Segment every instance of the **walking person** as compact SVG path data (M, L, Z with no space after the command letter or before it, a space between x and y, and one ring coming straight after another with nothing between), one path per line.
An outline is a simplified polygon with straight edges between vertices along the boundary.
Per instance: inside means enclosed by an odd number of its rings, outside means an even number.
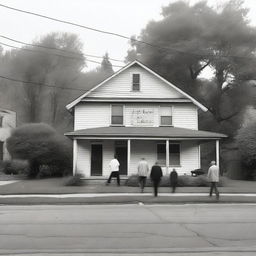
M176 193L175 192L178 182L178 175L175 168L173 168L172 172L170 174L170 182L172 189L172 193Z
M145 158L141 158L140 162L138 164L138 179L141 190L141 193L143 193L146 182L147 176L149 171L149 167L147 161L146 162Z
M113 159L110 161L109 165L111 173L107 181L106 185L109 185L111 181L112 177L116 177L117 179L117 185L120 186L120 182L119 169L120 164L118 160L117 161L117 156L115 155Z
M152 166L151 170L150 177L152 181L154 189L154 196L157 197L158 195L158 187L161 180L162 175L163 176L161 167L159 165L157 161L155 164L155 165Z
M207 176L209 180L211 183L210 187L210 191L209 195L211 198L213 191L214 188L215 192L217 201L219 198L219 192L217 186L218 181L219 183L219 167L217 166L215 161L211 161L210 166L209 170L208 168L208 172Z

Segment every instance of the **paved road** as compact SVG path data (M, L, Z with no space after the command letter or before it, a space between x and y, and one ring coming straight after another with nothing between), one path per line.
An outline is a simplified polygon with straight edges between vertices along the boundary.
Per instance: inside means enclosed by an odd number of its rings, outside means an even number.
M136 205L59 205L15 206L0 206L0 256L9 253L24 255L45 255L46 252L58 254L77 255L100 255L104 252L109 254L103 255L120 255L129 252L126 256L143 254L150 255L174 255L185 256L192 255L188 252L197 252L197 255L217 255L221 256L234 255L256 255L256 204L218 204L166 205L148 205L138 204Z

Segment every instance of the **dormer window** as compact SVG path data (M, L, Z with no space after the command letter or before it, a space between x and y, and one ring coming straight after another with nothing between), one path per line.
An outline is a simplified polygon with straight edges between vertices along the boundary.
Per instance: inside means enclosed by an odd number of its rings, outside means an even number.
M132 90L135 91L140 91L140 74L133 74L132 77Z

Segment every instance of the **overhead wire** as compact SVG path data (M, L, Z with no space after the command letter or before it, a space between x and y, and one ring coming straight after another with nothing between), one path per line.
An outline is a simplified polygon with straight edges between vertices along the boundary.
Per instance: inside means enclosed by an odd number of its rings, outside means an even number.
M51 55L55 55L55 56L67 58L72 59L84 60L84 58L83 57L79 57L63 55L56 53L52 53L44 51L34 50L26 48L19 47L8 44L1 42L0 41L0 45L2 45L13 48L34 53L41 53ZM87 57L85 60L85 61L92 62L92 63L101 64L101 62L96 61L88 59ZM108 65L111 66L120 68L123 67L123 66L111 64Z
M23 13L39 17L57 22L66 24L78 27L96 32L114 36L125 39L142 44L155 48L162 50L176 52L181 54L185 54L200 57L212 57L214 58L219 57L217 58L226 57L238 58L247 59L254 59L251 57L245 56L225 55L217 55L217 56L213 54L198 54L198 53L179 50L171 47L163 47L159 45L150 43L145 41L136 39L137 38L132 38L128 36L113 32L103 30L92 27L87 26L76 23L70 21L59 19L52 17L33 12L24 10L6 5L0 3L0 7L6 8L12 10Z
M44 83L37 82L33 81L27 81L19 79L13 78L14 77L9 77L1 75L0 74L0 78L11 81L18 82L26 84L36 85L48 87L61 89L70 90L84 91L85 92L90 91L88 90L87 90L80 88L62 87L57 86Z
M99 58L102 59L103 57L101 56L89 54L82 53L78 53L73 51L66 50L58 48L46 46L35 44L28 43L15 39L2 35L0 35L0 37L8 40L11 41L25 45L30 46L46 49L51 50L55 50L60 51L66 53L73 54L77 56L81 56L80 55L87 57ZM108 59L112 61L114 61L124 63L124 61L119 59L111 58L109 57Z

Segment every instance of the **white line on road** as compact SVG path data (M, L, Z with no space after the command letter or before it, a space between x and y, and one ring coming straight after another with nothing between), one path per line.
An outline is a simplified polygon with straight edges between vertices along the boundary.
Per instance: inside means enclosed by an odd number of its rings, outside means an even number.
M77 194L26 194L0 195L0 199L3 198L89 198L110 197L123 197L121 196L132 197L136 196L139 197L147 197L152 196L152 193L100 193L81 193ZM176 194L168 193L161 193L160 192L159 197L209 197L208 193L174 193ZM256 197L256 193L223 193L222 192L221 197Z

